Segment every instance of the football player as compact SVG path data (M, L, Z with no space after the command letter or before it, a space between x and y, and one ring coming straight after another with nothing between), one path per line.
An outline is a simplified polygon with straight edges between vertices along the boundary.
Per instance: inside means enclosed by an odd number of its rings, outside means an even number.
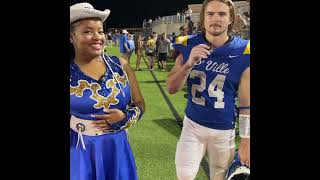
M190 180L196 177L203 156L207 151L209 159L210 180L224 180L228 168L234 158L235 150L235 100L238 96L239 102L239 127L241 139L239 149L239 157L242 164L250 167L250 42L232 35L235 16L234 3L230 0L205 0L202 5L200 16L200 21L203 34L186 36L177 38L174 47L180 53L176 59L175 64L168 76L167 81L167 89L170 94L174 94L183 88L186 82L188 93L188 98L183 125L183 129L179 140L177 144L176 155L175 159L177 176L179 180Z

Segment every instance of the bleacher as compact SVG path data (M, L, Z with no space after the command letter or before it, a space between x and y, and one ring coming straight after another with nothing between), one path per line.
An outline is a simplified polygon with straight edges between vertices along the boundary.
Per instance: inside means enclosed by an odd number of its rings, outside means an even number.
M176 34L180 34L180 32L179 28L184 25L186 16L183 14L180 15L172 15L168 16L160 17L160 19L153 20L151 24L146 21L144 21L142 26L143 32L142 30L144 36L147 36L153 32L161 33L164 32L170 35L173 31ZM250 5L248 1L235 1L234 3L237 16L245 17L244 13L249 12L250 12ZM191 8L192 10L191 20L193 21L194 25L197 25L200 20L200 13L202 4L192 4L187 6L189 7L187 8ZM236 31L235 34L248 39L250 38L250 20L249 20L245 18L244 19L248 25L239 30ZM235 26L239 26L238 25L243 22L239 22L235 21Z

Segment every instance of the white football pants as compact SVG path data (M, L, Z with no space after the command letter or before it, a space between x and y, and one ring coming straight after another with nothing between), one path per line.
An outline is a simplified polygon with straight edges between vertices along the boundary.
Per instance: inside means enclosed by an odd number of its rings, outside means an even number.
M176 154L175 158L176 170L177 176L179 180L193 180L196 176L202 159L206 151L208 152L210 175L210 180L224 180L225 175L228 167L234 158L235 150L235 129L227 130L220 130L208 128L198 124L191 120L185 116L184 118L183 127L180 138L177 144Z

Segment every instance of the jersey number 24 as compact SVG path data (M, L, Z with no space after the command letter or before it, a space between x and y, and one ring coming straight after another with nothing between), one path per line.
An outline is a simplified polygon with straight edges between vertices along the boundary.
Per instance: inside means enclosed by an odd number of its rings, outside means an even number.
M223 102L224 96L223 88L226 76L224 75L218 74L213 80L210 84L208 88L208 95L211 97L216 97L217 99L214 103L214 108L223 108L225 107L225 103ZM191 90L192 92L192 101L195 103L200 105L205 106L205 98L201 96L200 98L196 97L195 95L197 91L201 93L202 92L205 90L206 90L206 75L203 71L193 70L192 70L190 74L190 78L194 79L195 77L200 78L200 84L192 84Z

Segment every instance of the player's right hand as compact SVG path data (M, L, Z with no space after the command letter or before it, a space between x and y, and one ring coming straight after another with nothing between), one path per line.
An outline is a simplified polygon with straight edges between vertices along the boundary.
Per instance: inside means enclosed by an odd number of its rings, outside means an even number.
M204 44L200 44L192 48L191 52L189 56L189 58L187 62L187 66L191 68L198 62L202 59L207 59L210 54L210 47L208 45Z

